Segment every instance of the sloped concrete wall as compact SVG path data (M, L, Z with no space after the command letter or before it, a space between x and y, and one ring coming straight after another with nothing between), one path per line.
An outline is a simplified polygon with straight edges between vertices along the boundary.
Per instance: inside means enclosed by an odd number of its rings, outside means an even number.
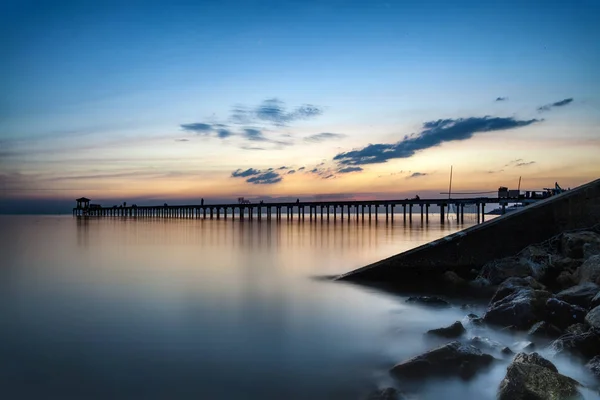
M566 192L538 202L519 211L513 212L438 240L345 274L337 278L343 280L363 280L388 282L405 279L410 275L413 278L427 279L428 274L438 274L450 269L455 270L468 270L480 267L490 260L514 255L530 244L544 241L563 231L590 227L600 222L600 179Z

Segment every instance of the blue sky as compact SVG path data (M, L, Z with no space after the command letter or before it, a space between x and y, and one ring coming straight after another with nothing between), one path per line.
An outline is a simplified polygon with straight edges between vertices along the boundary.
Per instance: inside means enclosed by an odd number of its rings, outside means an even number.
M534 186L553 183L556 176L573 186L594 178L600 168L593 151L599 150L600 36L600 2L480 1L373 1L255 1L167 2L17 1L0 5L0 48L3 60L0 70L0 183L9 197L72 197L72 193L97 197L109 189L125 197L184 198L204 193L216 197L265 194L275 196L347 193L387 195L397 192L398 182L384 176L420 177L410 181L411 187L434 191L443 186L450 164L459 165L465 189L489 188L524 174ZM447 130L411 155L371 164L346 174L335 156L378 144L393 147L408 135L423 135L429 122L447 119L458 136ZM249 182L233 175L234 171L251 169L267 173L282 166L320 173L279 174L276 183L259 179ZM516 158L534 162L529 167L505 171L491 180L483 173L498 170ZM211 131L187 129L194 124L210 124ZM484 117L497 118L500 124L490 129ZM242 110L245 120L236 119L235 110ZM475 131L464 124L471 118L475 123Z

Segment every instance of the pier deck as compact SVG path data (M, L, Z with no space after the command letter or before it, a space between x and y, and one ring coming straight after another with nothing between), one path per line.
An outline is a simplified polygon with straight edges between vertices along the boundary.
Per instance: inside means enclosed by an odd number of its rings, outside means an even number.
M434 205L440 207L440 219L443 223L448 212L455 212L458 220L464 223L464 213L466 205L476 205L477 222L483 222L485 218L485 204L499 204L504 211L506 206L516 202L526 204L534 203L541 199L521 199L478 197L476 198L380 200L346 201L281 202L267 203L246 203L187 205L137 206L138 205L104 207L97 205L89 205L89 199L82 198L78 200L78 206L73 209L73 216L115 217L189 218L228 219L228 217L241 219L280 219L284 218L293 219L296 214L298 219L305 220L307 208L309 219L341 219L355 217L356 219L378 217L379 213L385 213L387 219L394 219L398 207L402 207L403 220L408 219L412 221L414 210L424 220L429 221L430 206ZM450 211L449 206L454 206L454 210ZM88 200L83 203L79 200Z

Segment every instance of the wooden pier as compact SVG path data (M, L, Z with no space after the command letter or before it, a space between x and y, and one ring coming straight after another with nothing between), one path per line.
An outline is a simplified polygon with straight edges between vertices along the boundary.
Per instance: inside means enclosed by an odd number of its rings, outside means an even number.
M148 206L126 205L107 207L91 204L89 199L83 198L77 199L77 207L73 208L73 216L106 217L169 218L208 219L218 219L237 218L241 220L265 219L270 220L292 219L305 220L308 208L308 220L341 220L354 218L356 220L377 219L380 213L385 213L386 220L393 220L402 206L402 220L412 222L415 213L422 221L429 222L430 206L434 205L440 207L439 215L441 223L445 221L447 213L451 212L456 213L457 222L464 222L465 206L474 204L476 208L477 222L485 222L485 205L490 204L499 204L504 212L507 205L516 202L528 204L538 201L533 199L516 199L479 197L481 198L432 199L378 200L356 201L327 201L305 202L210 204L194 205L176 205ZM454 206L454 210L450 211L450 206Z

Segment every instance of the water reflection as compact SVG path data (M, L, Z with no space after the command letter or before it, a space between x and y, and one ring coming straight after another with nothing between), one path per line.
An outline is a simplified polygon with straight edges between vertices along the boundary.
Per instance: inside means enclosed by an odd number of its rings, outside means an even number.
M12 228L0 250L6 263L1 270L4 289L0 294L0 357L11 362L0 365L0 385L11 398L30 398L149 399L196 398L229 399L233 398L340 399L354 398L393 362L426 348L421 332L455 320L461 312L442 314L410 307L396 297L358 287L315 280L310 277L342 273L440 237L457 229L456 224L403 224L397 215L394 224L373 216L372 220L300 221L249 221L215 220L24 217L1 217L0 226Z

